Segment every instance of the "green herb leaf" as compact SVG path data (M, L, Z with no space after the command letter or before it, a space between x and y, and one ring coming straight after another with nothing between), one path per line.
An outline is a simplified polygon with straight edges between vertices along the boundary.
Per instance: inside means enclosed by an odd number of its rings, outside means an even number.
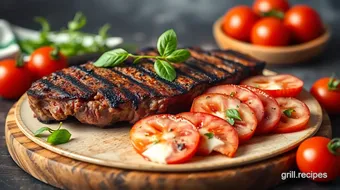
M292 113L296 111L295 110L291 108L288 109L283 111L283 112L287 117L291 118L292 117Z
M237 109L228 109L226 112L226 116L229 118L236 119L241 121L242 120L240 116L240 114Z
M114 49L116 50L109 51L103 54L94 64L97 67L113 67L118 65L125 61L129 56L129 53L123 49L119 48L120 49Z
M209 138L207 139L212 139L214 136L214 134L209 132L210 133L208 133L203 134Z
M82 12L77 12L73 20L68 23L68 27L70 31L74 31L78 30L82 28L86 25L87 20L85 16Z
M102 40L106 40L108 36L107 33L110 28L111 28L110 24L106 24L102 26L99 30L99 36L100 36Z
M173 81L176 77L176 72L173 66L169 63L165 61L157 59L154 64L154 68L156 73L162 78L169 81Z
M68 130L64 129L61 129L53 131L49 137L47 138L47 142L52 144L53 145L61 144L66 143L70 140L71 136L71 134Z
M49 41L48 38L48 34L50 31L50 26L47 20L43 17L35 17L34 20L36 22L40 23L40 24L42 28L40 34L40 43L42 43L48 41Z
M39 137L43 132L48 131L52 131L52 129L48 127L41 127L41 128L37 130L34 134L34 136Z
M165 31L158 39L157 46L158 51L161 56L168 56L172 53L177 49L177 37L175 31L172 29Z
M227 117L227 119L226 119L229 124L233 126L235 124L235 120L232 118Z
M333 74L328 83L328 90L332 91L339 90L339 88L340 80L336 79L334 74Z
M174 63L178 63L186 61L191 55L189 51L185 49L180 49L176 50L170 54L170 55L166 57L167 60Z
M279 10L273 10L266 12L262 12L261 15L263 17L274 17L279 19L283 19L284 17L284 12L283 12Z
M143 60L143 57L137 57L133 62L133 64L137 64L142 58Z

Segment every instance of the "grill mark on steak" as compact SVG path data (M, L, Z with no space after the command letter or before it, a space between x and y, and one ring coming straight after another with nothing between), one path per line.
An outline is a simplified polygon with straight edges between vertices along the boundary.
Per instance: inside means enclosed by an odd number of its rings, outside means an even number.
M61 87L55 85L49 81L45 79L43 79L39 81L45 86L45 87L44 91L46 89L50 89L56 91L60 94L60 98L72 98L70 99L75 98L75 97L70 94L62 89Z
M126 78L128 80L132 83L136 85L141 87L141 89L145 89L149 92L152 97L158 96L162 95L155 90L155 89L148 87L150 86L145 85L137 80L136 80L130 76L128 75L126 75L119 71L114 69L115 68L111 68L111 71L114 72L122 77Z
M164 79L160 77L153 71L152 71L150 67L148 68L146 68L147 64L152 62L150 61L152 60L146 60L145 59L146 63L137 65L130 65L133 67L137 69L141 72L144 72L156 80L157 80L167 85L168 85L168 87L175 89L181 93L183 93L187 92L187 90L179 84L176 82L171 82Z
M188 67L198 72L203 74L209 78L210 79L210 83L213 83L218 80L218 78L215 74L208 72L205 70L196 65L196 63L192 60L187 60L185 63Z
M84 93L84 96L80 97L83 99L87 99L93 96L94 94L94 92L89 88L81 82L75 78L67 74L66 75L63 71L59 71L54 74L57 75L63 78L69 82L74 86L80 90L80 91Z
M124 103L127 101L131 100L133 105L136 110L138 106L138 100L136 96L135 96L130 92L126 89L122 87L121 87L120 91L117 86L105 78L95 73L96 72L92 69L88 69L84 67L80 66L76 66L75 68L80 70L104 84L110 88L103 88L99 89L99 91L109 102L113 108L115 108L119 106L119 104ZM113 89L117 94L113 93L112 90Z

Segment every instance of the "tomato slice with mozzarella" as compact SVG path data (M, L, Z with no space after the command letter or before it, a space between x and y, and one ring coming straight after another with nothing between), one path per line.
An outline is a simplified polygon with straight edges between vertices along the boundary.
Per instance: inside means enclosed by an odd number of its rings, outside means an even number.
M256 135L262 134L266 134L273 131L276 127L281 117L281 113L280 108L277 102L274 98L263 91L257 88L252 87L250 86L244 85L245 88L247 88L255 93L259 97L263 104L264 108L264 117L263 119L258 125L255 132Z
M262 89L270 95L274 97L296 97L301 91L303 87L303 81L296 77L291 75L283 74L282 75L262 76L257 76L251 77L241 82L241 84L251 86Z
M222 94L204 94L195 98L191 108L191 112L201 112L211 114L226 120L231 124L231 117L227 117L227 112L235 112L239 114L241 120L237 119L233 119L234 122L233 125L237 131L240 143L249 140L253 135L255 131L257 124L257 120L254 112L248 105L243 103L238 99L234 97L229 96Z
M133 146L138 153L148 160L154 162L164 164L173 164L182 163L189 160L196 152L199 142L200 136L194 124L182 117L166 114L159 115L155 115L147 117L135 123L130 132L130 140Z
M187 119L193 123L199 131L200 135L200 141L197 152L200 155L209 155L213 150L225 155L229 157L233 157L237 151L238 145L238 134L236 130L226 121L220 118L207 113L191 112L177 114Z
M280 122L275 130L276 133L283 133L294 132L302 130L306 128L310 117L310 111L306 104L299 100L294 98L289 98L279 97L281 98L276 98L276 100L280 106L281 116Z
M264 115L264 107L261 100L260 99L255 93L248 89L244 87L235 85L219 85L221 86L216 86L208 89L205 93L216 93L230 95L242 101L240 102L247 104L255 113L258 122L259 122L263 119Z

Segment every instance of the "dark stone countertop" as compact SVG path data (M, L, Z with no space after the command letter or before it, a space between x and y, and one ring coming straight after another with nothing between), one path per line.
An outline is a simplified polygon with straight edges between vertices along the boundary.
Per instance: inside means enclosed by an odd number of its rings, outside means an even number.
M0 17L18 25L29 28L38 29L39 26L32 22L33 16L45 16L51 23L53 29L57 29L65 25L67 21L71 19L76 11L81 10L88 16L88 24L85 29L88 32L96 32L101 25L107 22L111 24L112 28L110 34L114 36L122 36L125 42L139 44L141 47L151 45L155 45L157 38L163 31L169 28L174 28L177 32L180 43L184 46L200 45L206 48L215 48L217 47L212 36L212 24L219 17L229 8L237 4L251 4L251 0L229 0L217 0L213 1L201 0L175 0L171 1L161 0L142 0L138 1L130 0L61 0L57 1L41 0L28 0L24 1L14 0L1 0L0 7ZM304 80L306 89L310 89L314 81L321 77L329 76L333 73L340 75L340 54L337 47L340 43L340 27L339 23L340 15L340 2L336 0L301 0L299 1L290 1L292 4L303 3L309 4L318 10L324 21L332 29L332 37L326 50L321 56L300 65L282 66L267 66L268 69L281 73L289 73L297 76ZM0 189L26 189L45 190L54 188L35 179L23 171L14 163L9 155L5 144L4 127L0 127ZM340 178L331 183L322 184L300 179L291 179L283 184L276 187L273 189L339 189L340 185ZM0 126L4 126L5 118L9 109L16 101L12 101L0 99ZM331 116L333 131L333 136L340 136L340 116Z

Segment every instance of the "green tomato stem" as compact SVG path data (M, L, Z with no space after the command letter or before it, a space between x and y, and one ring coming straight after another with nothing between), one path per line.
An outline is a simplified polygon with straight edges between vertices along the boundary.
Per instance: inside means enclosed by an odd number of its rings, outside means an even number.
M60 49L57 45L50 53L51 58L54 60L57 60L61 57L59 55Z
M23 54L19 53L16 59L16 62L15 66L18 67L23 67L25 63L24 64L23 56L24 58Z
M328 144L327 147L330 152L334 155L339 156L340 154L340 138L336 138L332 139Z

